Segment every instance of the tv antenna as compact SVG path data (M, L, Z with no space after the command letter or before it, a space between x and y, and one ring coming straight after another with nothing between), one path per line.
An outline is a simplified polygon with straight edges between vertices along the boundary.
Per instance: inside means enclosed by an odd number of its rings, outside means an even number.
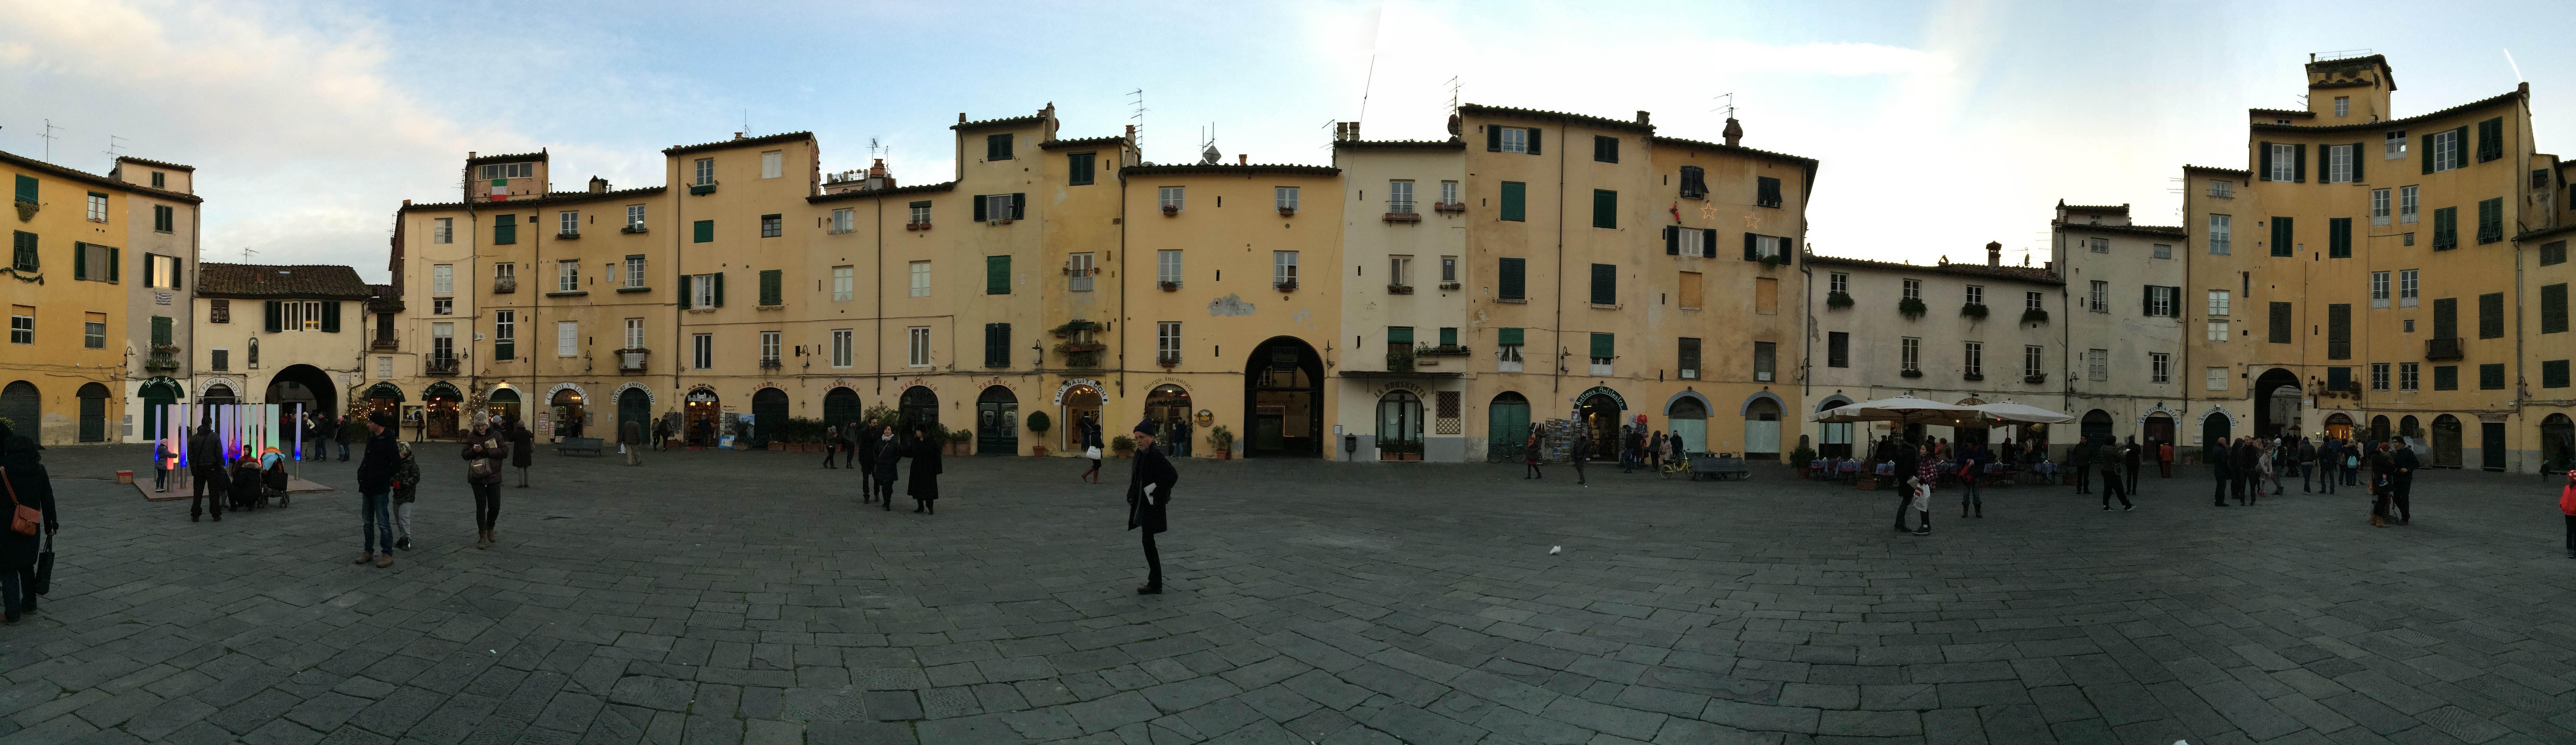
M1202 132L1203 142L1200 165L1220 165L1222 156L1215 146L1215 125L1212 121Z
M1713 101L1724 100L1722 104L1710 111L1724 111L1727 118L1731 119L1735 117L1736 107L1732 100L1735 94L1730 92L1712 98Z
M1454 115L1458 113L1460 102L1460 92L1462 88L1462 78L1454 75L1447 82L1446 86L1451 93L1448 113Z
M108 149L104 153L110 155L111 164L122 155L117 150L123 146L118 141L126 139L119 136L111 135Z
M1144 140L1145 126L1145 114L1148 110L1145 105L1143 92L1140 87L1129 94L1135 98L1131 102L1134 112L1130 117L1135 121L1134 128L1134 136L1130 144L1136 151L1140 160L1142 159L1142 144Z
M871 158L881 157L880 152L890 151L890 149L880 145L878 138L870 137L868 148Z
M243 264L250 264L252 259L252 255L260 252L246 246L241 249L243 256Z
M45 158L46 162L50 163L50 147L53 140L58 139L51 133L58 128L50 124L50 118L43 120L44 129L40 137L45 140Z
M747 137L752 135L748 122L747 108L742 110L742 134Z

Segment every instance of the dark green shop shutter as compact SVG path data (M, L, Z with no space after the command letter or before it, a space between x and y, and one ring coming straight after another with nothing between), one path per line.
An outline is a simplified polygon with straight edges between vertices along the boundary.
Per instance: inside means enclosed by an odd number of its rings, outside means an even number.
M498 245L515 244L516 214L502 214L494 217L494 233L493 244Z
M1011 293L1010 275L1011 257L1007 255L987 256L987 295L1006 295Z
M1615 335L1608 333L1592 333L1589 338L1590 344L1590 357L1598 359L1606 359L1615 357Z
M328 333L340 333L341 319L341 301L326 301L321 304L322 315L321 322L321 331Z
M1595 189L1593 193L1593 209L1592 226L1598 228L1617 229L1617 191Z
M1068 155L1068 185L1090 185L1094 183L1094 153L1077 153Z
M2273 181L2273 157L2272 142L2258 142L2258 167L2257 174L2258 180Z
M270 300L264 302L264 330L273 333L281 331L281 307L279 301Z
M2351 254L2351 218L2329 218L2329 258L2349 258Z
M1597 264L1591 264L1591 287L1590 300L1593 305L1616 305L1616 266L1611 264Z
M1412 344L1414 340L1413 327L1387 327L1387 341L1391 344Z
M1457 328L1453 327L1444 327L1439 329L1439 344L1444 347L1455 347L1457 344Z
M1502 346L1514 346L1524 344L1524 329L1516 327L1498 328L1497 335L1497 345Z
M2294 155L2293 182L2304 183L2307 148L2306 144L2302 143L2294 145Z
M2269 343L2284 344L2292 343L2293 327L2293 304L2286 302L2269 302L2269 320L2268 339Z
M2565 333L2569 327L2569 310L2568 283L2558 283L2540 287L2540 331L2544 334Z
M2491 198L2480 202L2478 206L2478 242L2482 244L2501 241L2503 237L2501 198Z
M1500 204L1499 219L1505 221L1525 221L1525 209L1526 183L1506 181L1501 183L1499 198Z
M1500 286L1498 290L1500 299L1513 300L1526 300L1525 279L1525 259L1507 257L1499 259L1498 273Z
M1678 235L1680 228L1673 226L1666 226L1663 230L1663 236L1667 255L1679 255Z
M691 309L693 300L692 285L694 277L684 274L679 276L679 307L684 310Z

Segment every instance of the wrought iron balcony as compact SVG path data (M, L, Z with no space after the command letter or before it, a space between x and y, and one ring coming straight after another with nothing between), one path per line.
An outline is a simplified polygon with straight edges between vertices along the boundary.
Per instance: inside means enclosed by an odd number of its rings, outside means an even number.
M457 375L460 367L458 358L452 355L434 355L423 358L424 373L433 376L452 376Z
M620 372L632 374L646 372L649 350L641 349L624 349L618 350L619 366Z
M2464 339L2459 337L2437 337L2427 339L2426 360L2464 360Z
M514 293L517 287L515 277L498 277L494 279L492 293L497 294L507 294Z

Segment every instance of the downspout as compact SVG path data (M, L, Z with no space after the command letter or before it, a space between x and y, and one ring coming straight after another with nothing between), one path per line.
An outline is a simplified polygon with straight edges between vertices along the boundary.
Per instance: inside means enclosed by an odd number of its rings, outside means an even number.
M1564 260L1565 256L1564 223L1566 192L1565 165L1565 151L1571 147L1569 138L1561 138L1560 148L1558 214L1555 222L1556 240L1555 246L1557 286L1552 334L1557 338L1560 350L1553 363L1551 394L1561 394L1563 378L1567 367L1564 361L1570 353L1563 338L1565 332L1562 317L1564 302ZM1580 402L1569 408L1579 421Z
M2061 360L2068 360L2074 351L2071 345L2071 326L2076 317L2071 312L2068 297L2071 292L2072 254L2064 251L2064 232L2062 224L2053 226L2050 266L2055 267L2061 290L2061 320L2057 324L2061 331ZM2074 365L2066 364L2062 372L2060 412L2075 409L2073 401L2076 395ZM2085 361L2089 371L2089 357Z
M884 386L883 370L884 302L884 252L885 224L883 218L883 208L886 196L881 195L874 199L877 213L876 236L876 266L879 288L876 293L875 328L876 349L872 354L872 376L875 382L876 394L882 397Z
M1126 280L1128 227L1124 219L1127 215L1127 199L1129 188L1122 164L1119 176L1120 183L1119 230L1119 262L1122 282ZM1125 374L1127 370L1124 361L1128 338L1125 329L1130 325L1128 295L1122 284L1120 295L1119 365L1117 382L1120 398L1125 396Z
M685 200L681 198L686 192L686 186L681 184L676 160L666 157L666 191L673 200L673 224L671 231L674 243L673 262L675 287L679 287L683 296L670 305L674 308L674 325L673 362L671 366L674 406L672 410L683 414L676 434L684 442L688 441L688 422L685 415L686 398L682 380L683 367L677 358L692 352L684 344L686 337L684 322L688 303L686 281L679 281L687 276L683 260L684 240L678 225L685 225Z

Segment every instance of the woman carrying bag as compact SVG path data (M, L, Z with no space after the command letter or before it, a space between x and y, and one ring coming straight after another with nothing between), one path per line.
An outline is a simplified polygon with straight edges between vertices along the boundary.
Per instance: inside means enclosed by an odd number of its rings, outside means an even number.
M6 495L9 526L0 532L0 611L0 624L16 626L23 614L37 611L36 596L48 592L52 554L47 540L59 530L58 515L47 472L40 462L40 446L26 436L11 436L0 442L0 494Z

